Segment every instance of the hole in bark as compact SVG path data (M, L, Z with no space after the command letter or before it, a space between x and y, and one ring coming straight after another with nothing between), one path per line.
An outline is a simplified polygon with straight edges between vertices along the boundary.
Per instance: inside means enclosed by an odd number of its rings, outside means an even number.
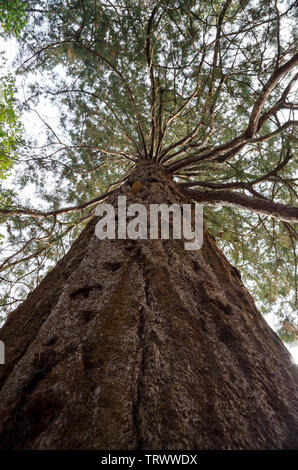
M232 309L230 305L225 305L223 304L222 308L225 313L229 315L232 314Z
M235 336L235 335L232 330L228 327L223 325L219 330L218 333L218 337L220 341L227 345L234 344L237 339Z
M48 347L54 345L57 341L58 337L56 336L51 337L49 340L48 339L45 343L44 341L44 346Z
M229 315L233 313L231 305L227 304L225 304L218 299L216 299L215 303L219 309L220 308L225 314Z
M193 268L196 273L198 273L200 268L198 263L197 261L193 261Z
M104 263L104 265L103 265L105 269L110 270L114 272L120 269L122 265L122 263L120 262L106 262L108 263Z
M87 299L91 291L95 289L102 290L102 286L98 284L93 286L80 288L70 294L70 298L73 299L79 296L83 297L83 298Z
M83 311L81 314L81 318L83 323L85 324L89 322L94 316L95 314L95 312L89 311Z

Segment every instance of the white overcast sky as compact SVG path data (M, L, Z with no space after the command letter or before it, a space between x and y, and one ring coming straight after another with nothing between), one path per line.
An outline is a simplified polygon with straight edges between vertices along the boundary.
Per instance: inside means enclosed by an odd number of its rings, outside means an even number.
M4 51L7 59L7 64L8 70L13 72L13 68L12 64L13 60L16 55L18 49L17 46L17 42L13 39L4 41L0 36L0 51ZM31 112L30 117L30 121L27 114L24 119L24 123L26 131L31 135L36 135L40 132L43 132L40 121L38 119L34 119ZM31 187L26 190L24 195L31 198L31 202L33 206L38 204L38 200L34 196L33 188ZM294 346L286 345L286 346L290 351L292 355L294 361L298 364L298 345ZM266 320L272 328L276 330L276 326L277 320L273 313L265 316ZM49 115L48 102L47 104L47 109L44 109L44 114ZM0 76L5 74L4 70L0 70ZM39 106L39 112L43 111Z

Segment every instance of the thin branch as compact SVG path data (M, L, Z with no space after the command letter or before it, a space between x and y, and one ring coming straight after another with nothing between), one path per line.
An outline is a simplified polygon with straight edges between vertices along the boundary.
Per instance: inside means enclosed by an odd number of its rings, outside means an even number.
M34 217L35 218L40 218L55 217L59 215L81 211L98 203L117 191L117 188L110 191L108 191L101 195L95 198L80 205L72 206L50 211L41 211L34 209L29 208L15 209L0 209L0 216L4 216L8 217L13 216L21 216L21 215Z

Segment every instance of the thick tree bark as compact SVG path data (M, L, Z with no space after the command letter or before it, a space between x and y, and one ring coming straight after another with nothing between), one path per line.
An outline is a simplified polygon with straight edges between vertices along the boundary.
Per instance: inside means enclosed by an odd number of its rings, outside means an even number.
M95 235L95 218L89 224L66 255L19 308L13 312L0 332L0 338L6 344L6 366L0 366L0 445L2 449L289 449L298 448L298 388L297 371L286 348L262 317L242 282L238 270L230 265L206 230L202 250L185 252L183 240L98 240ZM156 203L189 202L163 170L144 165L132 179L143 179L145 188L141 193L133 194L128 185L121 188L129 202ZM118 193L110 197L109 202L115 203Z

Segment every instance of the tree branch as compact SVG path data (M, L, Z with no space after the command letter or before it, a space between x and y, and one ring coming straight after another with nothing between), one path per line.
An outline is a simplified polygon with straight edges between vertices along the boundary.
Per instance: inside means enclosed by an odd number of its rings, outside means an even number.
M244 194L225 190L220 191L207 191L189 190L183 189L182 192L189 197L202 204L211 205L219 205L236 207L249 210L258 213L273 217L286 222L298 222L298 208L293 207L258 198L248 196Z
M156 84L154 75L153 64L153 60L151 48L151 43L152 27L154 19L158 9L158 4L153 9L150 17L148 23L146 35L146 56L148 67L151 85L151 144L149 154L149 158L153 158L154 147L155 143L156 123Z

